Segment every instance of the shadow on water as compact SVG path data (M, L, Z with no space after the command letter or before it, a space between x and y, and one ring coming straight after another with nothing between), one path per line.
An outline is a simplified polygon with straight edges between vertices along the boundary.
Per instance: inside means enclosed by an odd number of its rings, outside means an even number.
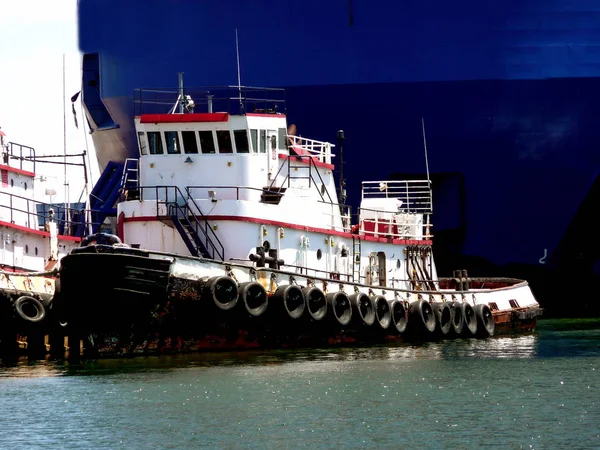
M290 363L309 362L399 360L435 360L477 358L484 359L511 359L600 356L600 319L540 319L536 332L524 335L502 336L485 339L468 339L464 338L414 344L409 343L363 348L282 350L229 352L152 356L88 361L78 364L72 364L66 361L39 360L33 361L22 358L9 363L0 361L0 377L39 377L107 375L158 371L162 372L188 368L285 365Z

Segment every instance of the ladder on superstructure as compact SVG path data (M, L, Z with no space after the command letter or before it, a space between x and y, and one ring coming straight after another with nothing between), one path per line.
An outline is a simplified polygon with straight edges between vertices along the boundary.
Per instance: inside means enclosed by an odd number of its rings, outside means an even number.
M353 257L352 270L353 282L360 283L361 263L361 238L357 235L352 235L353 242L353 246L352 259Z

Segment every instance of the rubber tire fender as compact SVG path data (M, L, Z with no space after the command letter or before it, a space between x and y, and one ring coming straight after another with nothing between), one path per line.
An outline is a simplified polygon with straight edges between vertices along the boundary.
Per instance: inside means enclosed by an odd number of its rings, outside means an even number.
M328 293L326 296L327 303L331 313L339 325L345 326L349 324L352 318L352 309L349 297L343 292L339 291L334 293Z
M20 296L13 304L15 311L19 317L28 322L34 323L38 323L44 320L46 316L46 309L42 302L34 297L28 296ZM33 316L27 313L29 309L35 310L35 314Z
M302 289L304 296L306 304L306 308L311 318L316 321L320 321L326 316L327 312L327 303L325 294L321 290L315 286L310 286Z
M285 311L288 316L293 319L297 319L302 316L306 308L306 304L302 290L298 285L292 284L286 284L278 287L272 297L272 304L277 305L279 304Z
M383 330L385 330L389 328L391 321L391 313L390 306L388 302L383 295L377 295L372 297L375 313L376 321Z
M396 299L390 301L391 322L396 331L400 334L405 333L408 325L408 310L404 302Z
M487 304L476 304L473 308L475 315L477 319L478 329L479 334L483 336L488 337L493 336L495 331L495 324L493 316L491 310Z
M434 333L436 326L436 319L434 314L433 309L428 301L424 299L420 299L410 303L409 308L409 315L415 319L413 320L419 321L424 328L429 332Z
M435 314L436 318L436 326L438 331L443 335L447 335L452 327L452 312L447 302L433 302L431 304Z
M353 313L356 312L356 317L360 319L363 324L367 326L371 326L375 321L375 310L372 298L364 292L357 292L359 293L352 294L349 298L353 309Z
M254 317L259 317L265 312L268 306L268 297L265 288L259 283L255 281L250 281L241 283L238 288L240 301L242 302L247 312Z
M463 333L465 326L465 321L464 317L463 310L461 303L456 301L451 301L450 305L452 316L452 329L455 335L459 336Z
M476 336L478 327L477 320L473 307L467 302L461 304L464 320L465 325L463 329L463 334L470 336Z
M238 285L232 278L225 276L216 276L211 278L201 287L202 297L205 298L215 304L218 309L226 311L235 307L238 301L239 293Z

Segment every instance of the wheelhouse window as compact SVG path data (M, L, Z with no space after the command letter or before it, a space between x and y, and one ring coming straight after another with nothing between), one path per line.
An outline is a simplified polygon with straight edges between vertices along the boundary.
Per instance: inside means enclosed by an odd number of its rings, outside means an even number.
M217 130L217 140L219 149L219 153L233 153L233 149L230 131L228 130Z
M181 153L178 134L176 131L165 131L165 138L167 149L167 154L177 154Z
M201 148L202 153L215 153L215 145L212 131L199 131L199 133Z
M163 148L161 136L161 132L147 132L148 137L150 154L163 154Z
M267 139L266 130L260 130L260 153L266 153L267 141L266 143Z
M251 129L250 131L251 135L252 149L253 154L258 152L258 130L254 129Z
M185 154L197 154L198 150L195 131L182 131L181 133L182 135L183 149Z
M286 141L287 136L287 132L285 128L279 128L278 131L278 147L280 150L284 150L287 148Z
M247 132L244 128L244 130L233 130L234 135L236 150L237 153L249 153L249 144L248 139Z
M138 132L138 134L139 146L141 155L146 155L148 152L148 146L146 137L144 132Z

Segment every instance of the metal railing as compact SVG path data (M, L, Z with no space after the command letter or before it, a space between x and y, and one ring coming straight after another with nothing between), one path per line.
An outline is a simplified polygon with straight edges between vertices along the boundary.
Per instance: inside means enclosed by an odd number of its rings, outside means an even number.
M29 198L5 192L0 192L0 220L9 223L21 226L35 230L46 230L45 224L49 221L57 222L58 234L66 236L82 237L86 235L91 226L97 224L89 220L93 211L83 208L65 207L59 204L52 204L36 201Z
M333 155L331 149L336 146L328 142L314 140L292 135L287 135L288 147L290 156L302 156L316 158L323 163L331 164Z
M177 107L181 105L183 110L188 113L227 112L231 114L258 113L285 113L285 89L277 88L238 86L211 86L205 87L167 88L151 89L135 89L134 94L134 115L164 113L169 113L177 110Z
M200 208L189 193L185 196L177 186L143 186L138 188L140 195L140 200L151 200L156 202L156 217L160 218L166 215L171 219L170 213L174 210L174 204L184 208L190 217L193 216L193 219L189 219L196 233L200 232L205 241L204 244L206 248L212 248L213 259L216 254L222 261L224 258L224 247L203 213ZM161 204L165 205L166 209L164 213L160 209ZM154 192L154 197L148 198L148 192ZM194 206L195 210L190 207L190 204Z
M1 163L12 167L35 173L36 161L35 152L34 148L13 142L9 142L2 150L2 158ZM10 164L15 160L17 161L17 165Z
M188 186L185 188L189 199L212 199L208 193L210 191L214 192L215 198L219 197L219 190L231 190L235 192L235 196L230 196L229 200L247 200L246 196L240 195L240 192L247 191L255 191L261 194L265 194L282 195L276 188L265 189L243 186L216 186L206 185L204 186ZM330 220L332 230L349 232L351 228L352 207L350 205L340 204L329 201L322 197L319 202L332 206L332 213L324 213ZM342 224L341 229L333 225L335 217L339 215L342 210L341 217ZM206 192L206 196L194 196L193 191L201 190Z
M402 203L399 211L394 212L408 212L431 213L433 209L431 185L431 182L427 180L406 180L404 181L366 181L362 183L362 200L368 199L386 198L400 200Z

